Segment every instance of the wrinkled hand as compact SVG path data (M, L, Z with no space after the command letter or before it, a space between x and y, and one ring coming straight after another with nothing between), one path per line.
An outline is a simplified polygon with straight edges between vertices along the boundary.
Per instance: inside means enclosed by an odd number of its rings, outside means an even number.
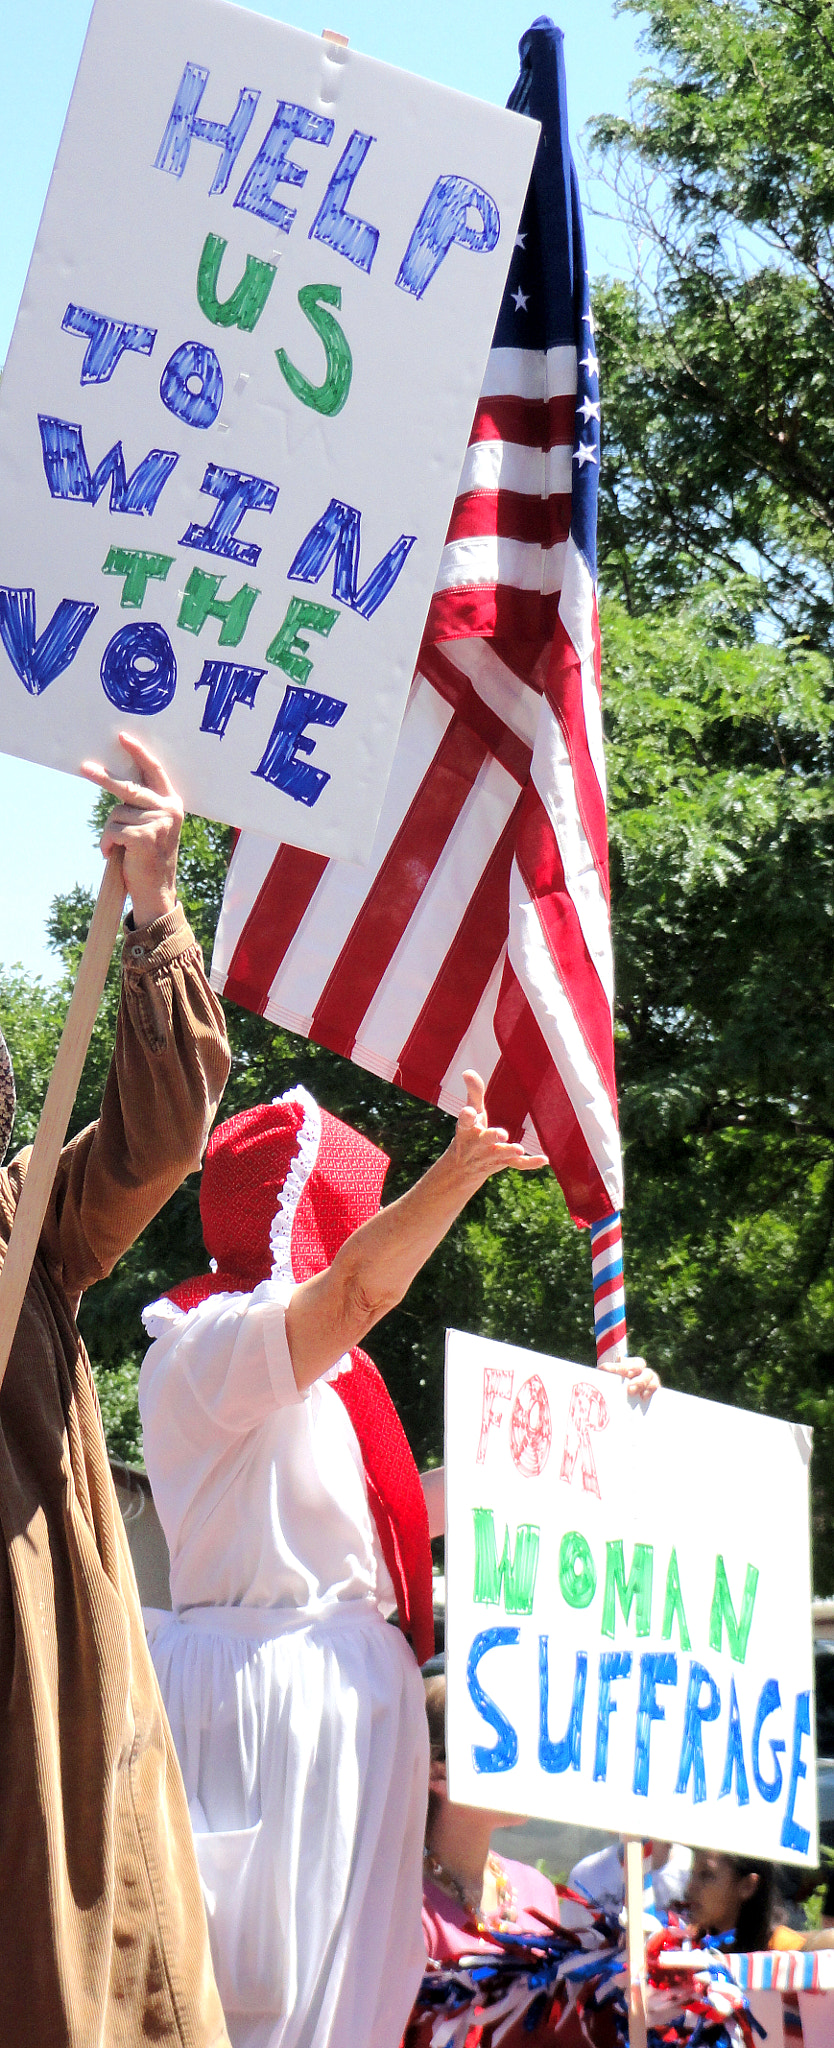
M125 887L131 898L135 926L144 926L176 906L176 869L183 805L159 760L136 738L122 731L118 739L136 765L140 779L134 782L111 775L100 763L88 761L81 763L80 773L119 799L107 821L100 844L105 858L116 848L121 848Z
M659 1376L641 1356L621 1357L612 1351L609 1359L604 1358L598 1361L598 1370L616 1374L625 1380L629 1394L634 1394L643 1399L648 1399L660 1386Z
M520 1144L510 1143L507 1130L501 1127L489 1127L484 1105L485 1089L481 1078L475 1071L466 1071L463 1076L467 1091L467 1106L461 1111L450 1150L455 1166L476 1186L492 1175L507 1168L513 1168L524 1171L539 1169L549 1163L543 1154L528 1155Z

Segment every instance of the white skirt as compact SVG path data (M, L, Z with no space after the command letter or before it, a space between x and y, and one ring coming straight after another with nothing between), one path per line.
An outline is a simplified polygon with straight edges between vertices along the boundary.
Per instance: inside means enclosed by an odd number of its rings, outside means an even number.
M233 2048L397 2048L426 1963L421 1921L421 1859L427 1796L428 1744L422 1680L412 1654L396 1628L385 1623L377 1608L356 1601L313 1623L247 1609L199 1610L191 1615L153 1618L151 1648L189 1799L217 1982Z

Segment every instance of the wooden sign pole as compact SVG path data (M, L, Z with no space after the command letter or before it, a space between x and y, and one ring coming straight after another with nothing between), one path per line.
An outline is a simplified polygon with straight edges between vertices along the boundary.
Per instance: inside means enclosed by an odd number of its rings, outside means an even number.
M628 1837L625 1843L625 1855L629 2037L629 2048L647 2048L645 1956L643 1901L643 1846L640 1840Z
M0 1276L0 1387L4 1376L57 1167L120 924L125 899L121 849L108 858L55 1061Z

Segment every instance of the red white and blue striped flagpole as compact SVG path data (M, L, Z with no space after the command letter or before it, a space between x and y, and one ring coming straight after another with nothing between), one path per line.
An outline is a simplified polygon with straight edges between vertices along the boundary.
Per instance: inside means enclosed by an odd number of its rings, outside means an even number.
M621 1216L619 1212L614 1212L591 1227L591 1247L595 1337L598 1366L608 1367L627 1358L627 1345ZM629 2026L629 2037L634 2048L647 2048L647 2027L645 2000L645 1955L643 1893L646 1847L639 1839L625 1838L625 1853Z
M598 1365L614 1363L606 1354L615 1353L622 1359L627 1355L627 1335L625 1309L621 1216L619 1212L612 1212L609 1216L591 1226L591 1250L595 1338Z

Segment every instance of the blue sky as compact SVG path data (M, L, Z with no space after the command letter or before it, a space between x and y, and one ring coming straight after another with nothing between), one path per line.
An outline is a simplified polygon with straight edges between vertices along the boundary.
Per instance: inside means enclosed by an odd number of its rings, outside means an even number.
M0 363L4 359L23 286L89 16L89 0L3 0L3 74L0 86L0 219L3 223L3 252L0 270ZM353 48L500 105L505 102L516 76L518 40L537 13L530 0L423 0L415 7L393 0L278 0L258 11L314 33L328 26L347 35ZM20 961L28 971L52 979L57 966L43 939L44 921L54 894L79 882L97 888L101 865L89 824L91 805L89 784L0 754L0 795L7 847L16 848L15 869L0 896L0 967ZM564 31L571 129L576 157L582 166L581 131L589 116L604 111L626 111L629 85L642 63L637 44L639 17L616 17L612 0L562 0L553 15ZM588 210L586 220L591 275L627 266L627 252L618 230Z

